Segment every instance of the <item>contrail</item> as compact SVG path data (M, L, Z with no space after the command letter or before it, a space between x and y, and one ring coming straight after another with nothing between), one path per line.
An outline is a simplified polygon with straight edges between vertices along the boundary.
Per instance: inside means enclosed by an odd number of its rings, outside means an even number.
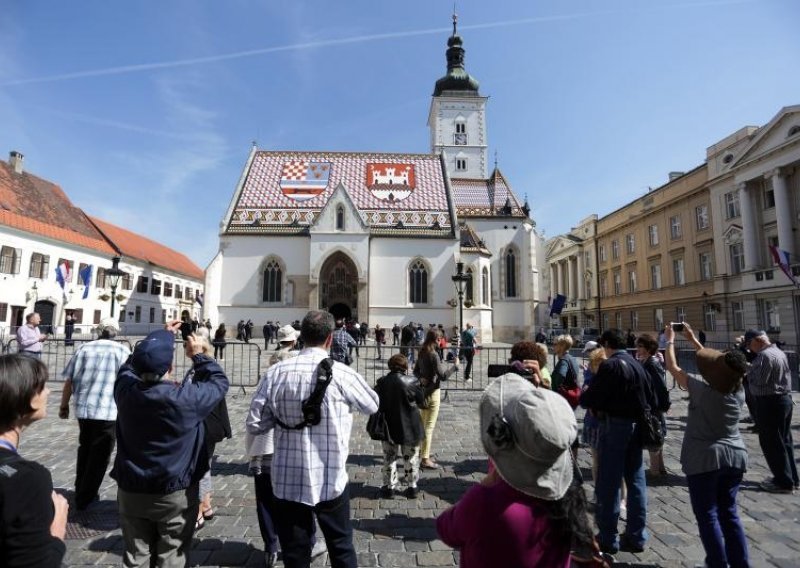
M210 56L128 65L38 77L16 79L0 82L0 87L4 87L72 80L84 78L115 75L181 67L252 57L261 55L387 40L445 33L450 31L450 26L434 28L364 35L335 39L314 41L240 51ZM460 30L481 30L559 21L565 21L624 13L624 9L593 12L535 17L460 26ZM660 9L687 8L750 3L758 0L710 0L703 2L689 2L658 6L647 11L654 11Z

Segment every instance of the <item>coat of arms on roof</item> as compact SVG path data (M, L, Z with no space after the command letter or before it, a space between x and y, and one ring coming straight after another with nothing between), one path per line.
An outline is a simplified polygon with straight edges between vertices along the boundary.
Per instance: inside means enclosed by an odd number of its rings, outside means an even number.
M298 201L304 201L310 199L323 192L327 187L330 179L331 163L327 162L300 160L292 160L283 163L281 179L279 184L284 195Z
M380 199L393 202L405 199L413 192L416 182L414 165L401 163L367 163L366 184L374 196Z

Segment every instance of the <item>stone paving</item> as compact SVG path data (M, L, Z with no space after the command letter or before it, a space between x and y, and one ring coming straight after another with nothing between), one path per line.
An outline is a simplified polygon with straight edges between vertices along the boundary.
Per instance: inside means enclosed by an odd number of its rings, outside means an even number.
M420 482L421 494L417 500L378 498L381 457L378 443L369 440L364 431L366 417L355 418L348 469L352 486L352 515L360 567L457 566L459 554L437 539L433 520L485 474L487 463L480 446L476 410L480 392L452 390L443 403L433 444L434 452L443 469L423 472ZM227 398L235 437L218 445L214 473L214 506L216 515L195 537L191 554L191 566L262 566L263 547L255 514L252 481L248 476L243 447L244 418L253 390L232 389ZM680 390L672 390L673 409L668 419L669 437L665 448L668 481L649 487L648 527L652 535L644 554L619 553L616 558L619 566L695 566L702 563L704 556L689 503L688 493L678 460L687 407ZM757 486L768 474L756 437L743 426L751 463L738 502L748 538L753 566L800 567L800 495L775 495L759 491ZM120 566L122 543L116 515L116 484L107 477L101 489L101 501L88 513L71 513L65 566ZM73 481L78 430L76 420L63 421L56 418L62 385L53 382L48 417L25 432L20 453L49 467L56 487L70 495ZM589 454L581 449L580 464L587 480L587 495L592 496ZM795 440L800 441L800 425L795 413ZM327 566L327 554L316 560L314 566Z

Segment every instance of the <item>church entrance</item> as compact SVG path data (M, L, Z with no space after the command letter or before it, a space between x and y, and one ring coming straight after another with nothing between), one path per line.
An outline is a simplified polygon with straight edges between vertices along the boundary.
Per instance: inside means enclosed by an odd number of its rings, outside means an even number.
M53 330L55 305L53 302L45 300L40 300L35 303L34 307L34 311L40 314L41 321L40 324L40 329L46 333L52 333Z
M347 319L358 316L358 274L356 266L351 259L341 252L337 252L327 259L320 272L320 282L319 309L326 310L332 313L336 319L342 318Z

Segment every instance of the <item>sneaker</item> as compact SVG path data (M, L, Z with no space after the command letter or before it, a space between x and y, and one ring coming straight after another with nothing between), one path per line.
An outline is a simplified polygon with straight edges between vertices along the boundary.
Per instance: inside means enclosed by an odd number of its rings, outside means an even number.
M623 535L620 539L620 544L619 549L626 552L639 553L644 552L645 549L644 544L639 544L635 543L632 539L626 535Z
M405 495L408 499L415 499L419 496L419 491L418 487L414 486L415 487L408 486L404 493Z
M786 494L793 494L795 488L791 487L783 487L776 484L772 480L768 480L763 482L759 484L760 489L771 493Z
M382 486L379 490L379 497L384 499L388 499L393 498L394 492L392 488L388 486Z

